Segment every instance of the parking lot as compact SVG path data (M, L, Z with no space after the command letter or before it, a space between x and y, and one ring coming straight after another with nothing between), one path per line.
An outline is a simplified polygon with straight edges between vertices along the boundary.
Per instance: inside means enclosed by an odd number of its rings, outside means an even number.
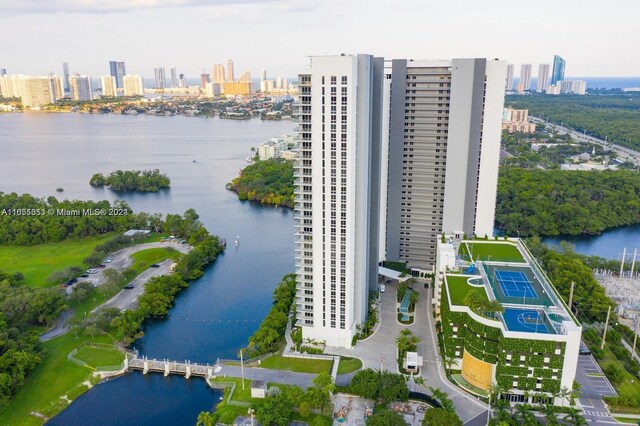
M582 385L581 392L581 397L592 398L600 398L608 396L618 396L617 393L608 380L592 355L579 355L577 371L576 372L576 380Z

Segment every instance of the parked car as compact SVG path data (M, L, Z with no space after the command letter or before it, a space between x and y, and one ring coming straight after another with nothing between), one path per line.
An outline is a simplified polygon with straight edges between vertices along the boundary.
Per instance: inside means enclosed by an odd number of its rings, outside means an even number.
M94 267L98 269L102 269L106 268L106 265L102 264L98 265Z
M151 264L150 267L153 268L159 268L160 266L159 264L153 263L155 264Z
M99 271L97 269L93 268L90 269L86 271L89 274L95 274Z
M79 276L82 278L87 278L90 276L86 273Z
M70 286L78 282L79 281L75 278L72 278L65 282L66 287L67 286Z
M103 261L103 263L109 263L113 262L113 259L109 258L105 258Z
M127 284L129 285L124 286L124 289L133 289L134 287L135 286L131 284Z

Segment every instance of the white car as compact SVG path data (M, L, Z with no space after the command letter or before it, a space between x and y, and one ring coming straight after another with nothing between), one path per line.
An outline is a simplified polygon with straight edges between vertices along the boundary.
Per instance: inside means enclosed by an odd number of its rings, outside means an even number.
M105 258L103 261L103 263L109 263L113 262L113 259L109 258Z
M87 273L91 274L95 274L99 271L97 269L91 268L93 269L89 269L88 268Z

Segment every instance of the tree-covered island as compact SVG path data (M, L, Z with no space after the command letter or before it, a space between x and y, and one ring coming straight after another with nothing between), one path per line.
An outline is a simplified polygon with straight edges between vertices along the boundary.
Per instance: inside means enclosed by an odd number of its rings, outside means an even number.
M258 201L264 204L269 204L282 205L293 208L294 204L294 183L293 162L281 159L271 159L269 160L257 161L243 169L238 177L226 185L227 189L231 190L237 193L240 200L251 200Z
M129 191L152 192L156 192L161 189L170 187L170 180L168 176L157 169L152 170L141 170L127 171L119 170L112 172L107 176L101 173L97 173L93 175L89 182L91 186L98 187L108 186L111 190L118 191Z

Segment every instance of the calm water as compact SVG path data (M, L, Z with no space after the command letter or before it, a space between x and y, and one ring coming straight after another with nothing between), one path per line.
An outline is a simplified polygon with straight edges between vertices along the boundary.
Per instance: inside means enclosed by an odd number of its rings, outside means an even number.
M230 241L227 251L207 270L204 277L196 281L179 295L168 319L146 323L144 337L134 344L148 358L165 358L213 363L219 357L234 357L271 307L271 292L282 276L293 271L293 214L287 209L266 207L238 201L235 195L224 187L247 164L245 158L250 155L250 148L269 138L291 132L292 122L237 121L202 118L29 113L0 115L0 191L26 193L41 196L60 195L54 189L64 187L63 197L76 199L125 199L135 211L182 213L189 208L195 208L209 231ZM201 379L187 381L178 377L166 379L160 375L146 377L135 373L95 387L48 424L57 425L107 424L112 425L193 425L199 412L213 407L218 398ZM117 195L108 190L91 188L88 183L92 174L120 169L143 169L158 168L169 175L172 185L170 190L154 194ZM240 242L238 248L232 244L238 235Z
M561 241L566 241L575 246L576 252L588 255L595 255L609 259L621 260L624 248L627 248L627 256L632 255L635 248L640 249L640 225L634 225L611 230L598 236L590 237L575 237L567 236L559 238L545 238L544 240L547 244L558 246Z

